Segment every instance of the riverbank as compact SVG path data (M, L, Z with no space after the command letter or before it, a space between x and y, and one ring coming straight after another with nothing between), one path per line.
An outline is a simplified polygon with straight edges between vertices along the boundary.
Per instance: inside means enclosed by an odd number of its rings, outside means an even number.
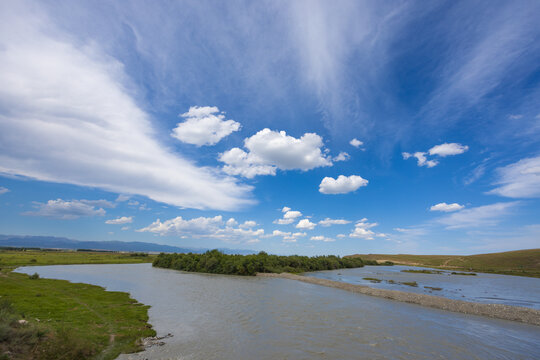
M99 286L70 282L63 280L44 279L38 276L30 276L13 272L17 266L74 264L136 263L152 261L148 256L116 253L59 251L34 251L0 251L0 301L9 312L0 317L0 327L5 338L0 344L0 359L115 359L119 354L135 352L143 349L142 338L155 336L155 332L148 322L148 307L131 298L129 294L124 292L110 292ZM30 338L21 340L21 333Z
M464 256L456 255L437 255L381 254L358 254L346 256L352 258L357 257L363 259L382 262L387 261L393 261L396 265L419 266L449 270L472 271L484 273L533 277L540 278L540 249L522 250Z
M362 285L358 285L324 279L309 277L287 273L258 273L256 276L288 279L345 290L366 295L379 297L444 310L474 315L478 315L507 320L515 321L540 326L540 311L538 310L514 306L495 304L484 304L450 299L429 295L412 293L394 290L378 289Z

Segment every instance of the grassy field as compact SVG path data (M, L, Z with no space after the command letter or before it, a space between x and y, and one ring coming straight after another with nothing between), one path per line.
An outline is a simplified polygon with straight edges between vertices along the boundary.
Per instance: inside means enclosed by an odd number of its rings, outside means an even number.
M27 265L133 263L152 262L152 256L113 253L53 251L0 251L0 359L114 359L121 353L132 352L140 350L139 340L144 337L155 336L155 332L148 323L147 306L138 303L126 293L105 291L102 287L84 284L74 284L63 280L33 279L28 275L13 273L14 267ZM18 320L27 320L26 324L20 324Z
M540 277L540 249L531 249L529 250L524 250L496 253L465 256L445 255L408 255L402 254L394 255L376 254L360 255L362 254L350 255L353 257L361 257L362 259L384 261L391 261L397 264L430 267L453 270L473 271L480 272L535 277Z

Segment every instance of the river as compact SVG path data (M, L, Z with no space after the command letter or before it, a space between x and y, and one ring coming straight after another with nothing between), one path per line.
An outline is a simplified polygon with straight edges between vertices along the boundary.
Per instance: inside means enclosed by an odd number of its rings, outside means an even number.
M151 323L160 337L170 332L174 336L165 340L165 346L153 346L142 353L123 355L118 359L390 359L540 359L540 327L507 321L460 314L351 293L346 291L284 279L197 274L154 268L149 264L119 264L115 265L68 265L21 268L17 271L30 274L36 272L45 277L99 285L109 290L129 292L138 301L151 306L149 313Z

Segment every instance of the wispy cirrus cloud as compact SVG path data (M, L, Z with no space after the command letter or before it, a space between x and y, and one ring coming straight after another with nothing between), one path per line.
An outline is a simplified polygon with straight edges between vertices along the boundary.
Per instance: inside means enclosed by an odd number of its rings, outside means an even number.
M249 186L241 185L235 180L212 169L198 166L192 161L170 150L159 142L149 114L137 103L133 84L124 71L124 65L104 52L95 42L77 41L57 27L40 9L41 4L2 3L0 14L0 40L2 47L0 81L3 85L0 91L0 103L10 105L0 107L0 173L24 176L39 180L95 187L113 192L143 195L157 201L179 206L196 208L235 209L252 203Z
M498 178L494 185L499 185L495 188L487 193L513 198L536 198L540 197L540 156L528 158L524 159L517 162L497 169L496 171Z
M446 226L447 229L473 228L478 227L489 227L497 225L500 222L506 217L512 214L513 210L520 204L517 200L513 202L503 202L465 209L440 218L436 221L439 223Z

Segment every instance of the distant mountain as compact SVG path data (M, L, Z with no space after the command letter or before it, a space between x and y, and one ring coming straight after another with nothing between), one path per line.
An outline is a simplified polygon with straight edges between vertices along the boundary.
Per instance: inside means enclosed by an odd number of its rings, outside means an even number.
M25 247L55 249L85 249L96 250L119 251L146 252L153 252L202 253L208 250L204 248L186 248L153 243L141 242L103 241L80 241L61 237L41 236L27 236L5 235L0 235L0 247ZM244 255L257 253L255 251L240 249L233 249L221 248L219 250L227 254L240 254Z

